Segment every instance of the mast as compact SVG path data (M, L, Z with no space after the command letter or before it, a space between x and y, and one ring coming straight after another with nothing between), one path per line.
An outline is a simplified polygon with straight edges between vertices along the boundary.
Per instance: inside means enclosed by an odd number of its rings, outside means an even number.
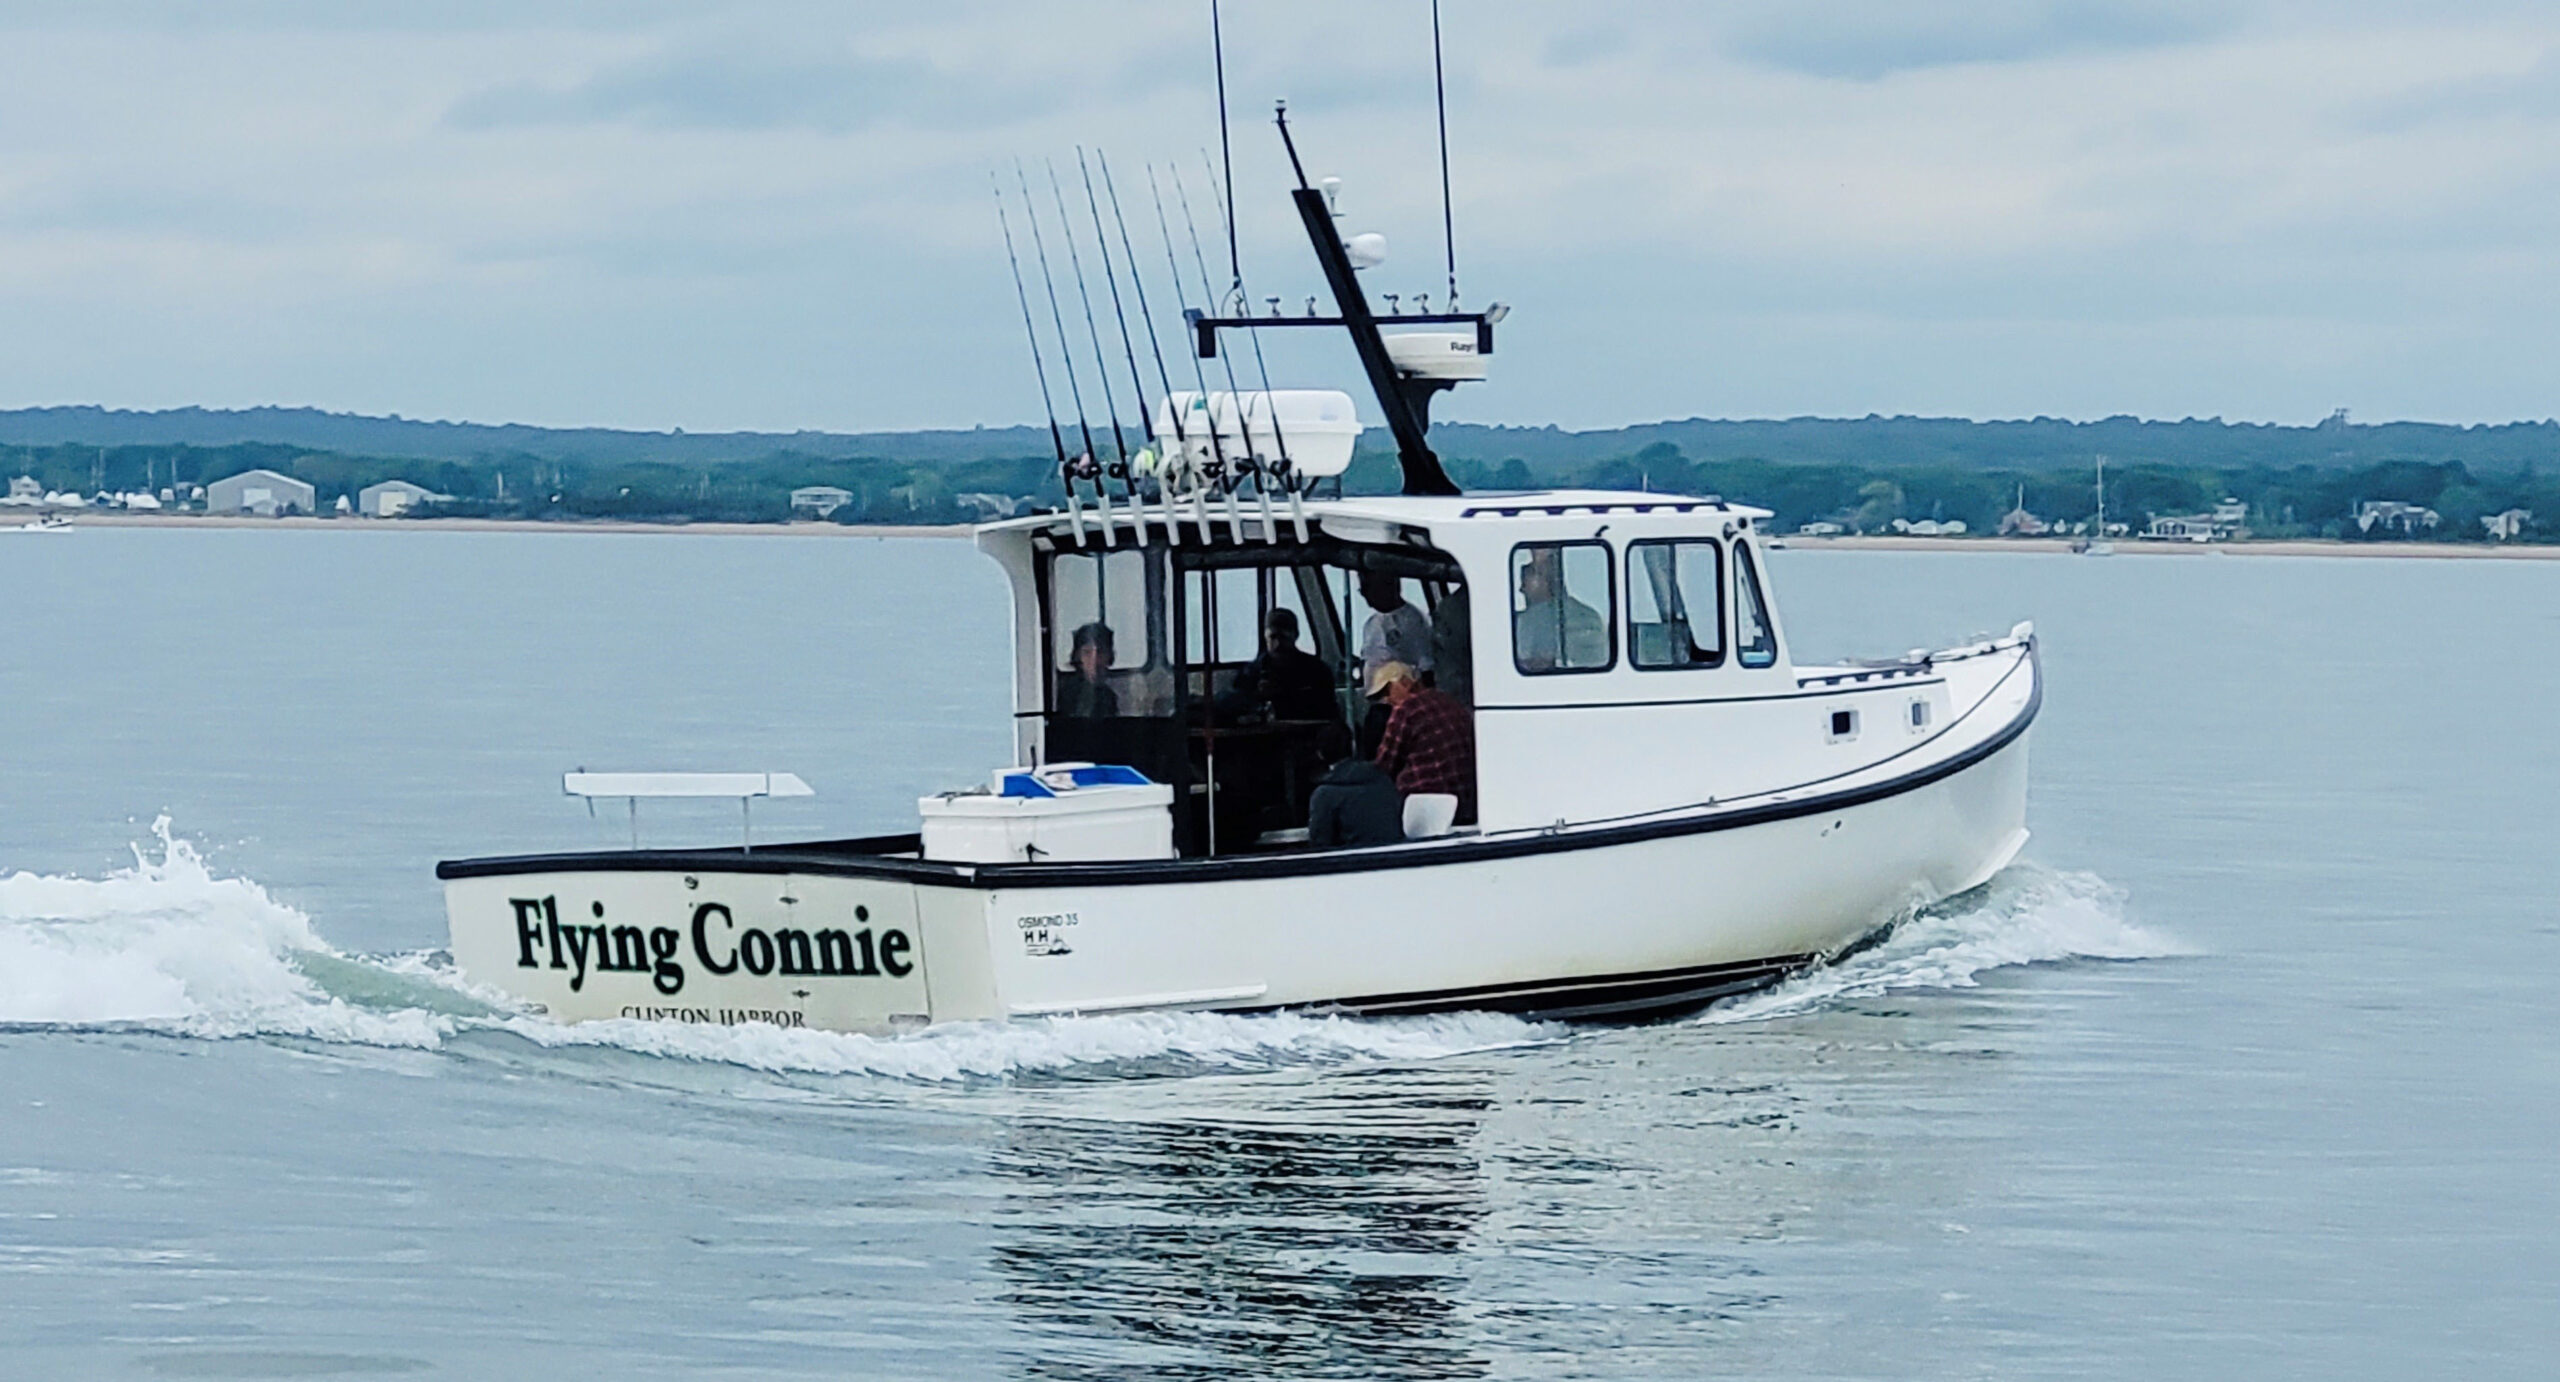
M1309 184L1281 107L1274 114L1298 183L1292 195L1341 316L1397 444L1405 494L1454 496L1463 492L1450 479L1427 442L1425 414L1416 407L1387 350L1383 336L1358 281L1323 193Z

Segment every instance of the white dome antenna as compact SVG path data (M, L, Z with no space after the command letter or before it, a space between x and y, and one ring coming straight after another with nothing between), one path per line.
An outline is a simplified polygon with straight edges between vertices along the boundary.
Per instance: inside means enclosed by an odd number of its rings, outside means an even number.
M1351 236L1343 244L1352 269L1359 270L1373 268L1385 262L1387 255L1387 239L1382 233L1370 232Z

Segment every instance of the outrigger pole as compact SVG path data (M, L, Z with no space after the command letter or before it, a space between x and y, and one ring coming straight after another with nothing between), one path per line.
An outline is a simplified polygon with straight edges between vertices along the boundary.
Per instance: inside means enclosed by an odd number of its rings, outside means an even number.
M1245 417L1231 360L1221 360L1229 386L1228 397L1230 406L1237 412L1245 453L1240 463L1228 466L1219 484L1232 540L1241 543L1241 516L1235 497L1235 490L1247 473L1253 474L1258 490L1261 483L1259 466L1253 451L1249 420ZM1204 291L1204 300L1215 301L1216 292L1208 274L1185 184L1178 167L1171 170ZM1211 434L1216 435L1217 423L1213 407L1210 411Z
M1253 455L1257 497L1266 542L1277 542L1276 523L1269 494L1275 480L1288 492L1298 540L1303 543L1309 538L1303 510L1299 497L1278 407L1273 398L1267 364L1257 331L1248 329L1261 384L1262 396L1278 454L1276 466L1264 467L1258 455ZM1231 285L1229 301L1240 311L1247 302L1239 260L1231 259ZM1232 256L1235 243L1232 189L1214 166L1209 167L1210 175L1218 177L1225 192L1226 223ZM1241 423L1249 454L1252 450L1250 411L1239 404ZM1229 365L1230 397L1234 401L1233 370ZM1277 311L1277 298L1270 300ZM1204 167L1208 163L1203 149Z
M1035 364L1035 371L1063 485L1068 499L1078 544L1083 542L1080 508L1075 497L1073 477L1058 424L1023 280L1002 197L1000 183L994 171L990 170L991 190L994 194L1018 301Z
M1103 490L1099 464L1095 457L1094 439L1085 412L1050 268L1022 166L1017 160L1017 178L1035 244L1035 253L1041 268L1064 367L1066 371L1085 451L1070 464L1067 488L1078 545L1084 544L1079 498L1074 486L1075 479L1089 478L1095 481L1104 512L1103 536L1105 545L1117 545L1109 521L1108 493Z

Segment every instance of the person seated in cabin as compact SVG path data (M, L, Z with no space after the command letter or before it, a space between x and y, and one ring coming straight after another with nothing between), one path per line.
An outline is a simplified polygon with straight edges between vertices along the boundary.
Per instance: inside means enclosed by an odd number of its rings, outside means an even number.
M1475 744L1470 710L1446 694L1424 685L1410 666L1392 662L1380 668L1369 680L1368 695L1389 705L1390 715L1374 760L1403 794L1446 793L1459 799L1455 822L1468 825L1476 819Z
M1238 675L1235 690L1222 699L1221 711L1237 719L1259 711L1278 721L1332 721L1340 718L1332 671L1323 659L1298 647L1300 628L1296 613L1286 608L1273 608L1264 618L1262 650Z
M1594 607L1564 592L1560 569L1562 555L1554 546L1530 548L1519 569L1518 582L1521 604L1515 616L1515 655L1521 668L1535 673L1567 668L1597 668L1609 662L1609 634L1605 621Z
M1339 724L1330 726L1317 744L1318 757L1329 764L1310 797L1307 826L1309 844L1320 847L1361 847L1400 843L1403 839L1403 797L1391 776L1374 762L1351 753L1350 735Z
M1108 624L1093 621L1074 630L1070 668L1061 674L1056 685L1055 714L1071 718L1115 718L1120 714L1117 693L1107 679L1115 658L1114 635Z

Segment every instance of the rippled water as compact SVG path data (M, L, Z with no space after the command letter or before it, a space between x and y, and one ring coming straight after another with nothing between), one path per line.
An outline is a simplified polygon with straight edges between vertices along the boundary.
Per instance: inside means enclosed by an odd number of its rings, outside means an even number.
M1841 965L1686 1021L1574 1029L1479 1015L1383 1022L1180 1015L943 1028L904 1039L615 1023L562 1029L466 989L443 962L436 856L588 844L607 828L555 791L564 766L787 767L822 792L760 817L777 834L895 829L919 792L980 775L1004 750L1002 586L963 543L650 536L98 530L0 549L0 1095L0 1374L36 1376L1474 1376L2541 1375L2556 1343L2560 1027L2547 979L2560 955L2560 737L2543 726L2560 659L2560 564L1785 552L1774 563L1792 638L1807 655L1893 651L2036 617L2048 649L2026 862ZM668 841L724 835L726 816L673 809L643 830Z

